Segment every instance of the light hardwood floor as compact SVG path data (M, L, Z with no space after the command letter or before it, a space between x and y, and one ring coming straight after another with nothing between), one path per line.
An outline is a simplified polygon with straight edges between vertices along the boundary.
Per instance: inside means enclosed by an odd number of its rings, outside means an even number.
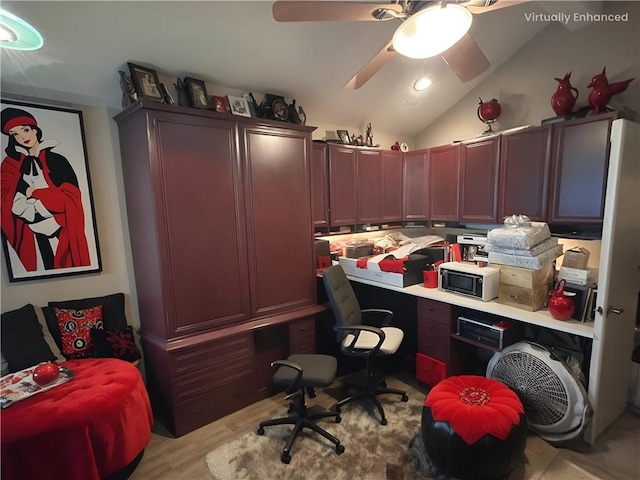
M140 463L130 479L135 480L213 480L205 463L205 455L216 447L256 429L260 422L273 416L285 408L284 393L258 402L179 438L173 438L158 421L154 427L151 440ZM584 480L592 478L607 480L640 480L640 416L627 411L599 438L594 446L590 446L581 441L575 441L567 448L561 448L559 454L544 470L534 474L531 480ZM428 390L406 375L400 374L387 380L389 387L404 389L410 397L423 398ZM319 390L317 397L311 401L328 408L336 400Z

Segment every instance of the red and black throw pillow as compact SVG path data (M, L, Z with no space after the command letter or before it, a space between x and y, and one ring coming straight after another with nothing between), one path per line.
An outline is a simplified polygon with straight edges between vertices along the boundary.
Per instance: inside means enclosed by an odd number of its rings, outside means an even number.
M91 333L92 329L103 329L102 305L84 309L72 309L53 307L61 335L62 351L66 358L71 359L84 358L93 356L93 343Z
M94 356L100 358L116 358L132 362L141 358L141 355L135 343L132 326L127 326L126 328L114 331L105 329L93 329L91 332L94 348Z

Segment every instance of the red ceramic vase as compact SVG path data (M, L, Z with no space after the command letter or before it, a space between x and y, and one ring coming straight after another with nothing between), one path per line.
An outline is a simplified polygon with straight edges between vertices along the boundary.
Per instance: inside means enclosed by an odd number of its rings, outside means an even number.
M575 311L575 304L572 298L565 296L564 292L565 280L561 280L556 287L550 294L550 298L548 304L548 308L551 315L554 319L561 320L569 320Z
M571 72L569 72L561 79L556 77L555 79L558 83L557 89L551 99L551 106L557 116L566 116L572 112L579 94L578 90L571 85L570 80Z
M38 365L33 372L32 376L35 383L42 387L49 385L57 380L59 376L59 368L57 364L50 362L46 362Z

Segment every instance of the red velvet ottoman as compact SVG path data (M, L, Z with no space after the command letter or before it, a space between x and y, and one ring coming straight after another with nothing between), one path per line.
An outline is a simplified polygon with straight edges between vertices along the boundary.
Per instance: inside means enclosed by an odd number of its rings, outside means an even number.
M40 479L55 480L99 480L118 473L135 459L140 456L150 439L153 416L148 396L139 371L135 366L125 361L108 358L95 359L91 358L60 363L75 373L74 378L66 383L21 401L1 411L1 437L2 480Z
M526 419L523 406L517 395L504 384L493 379L471 375L451 377L441 382L430 391L425 400L422 417L422 436L426 452L441 472L459 479L492 479L505 477L521 462L525 447L527 434Z

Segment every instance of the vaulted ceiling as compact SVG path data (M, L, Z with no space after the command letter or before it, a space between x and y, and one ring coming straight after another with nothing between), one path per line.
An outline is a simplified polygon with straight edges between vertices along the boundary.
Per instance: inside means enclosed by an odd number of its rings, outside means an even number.
M372 121L380 131L415 134L441 115L546 26L547 22L527 20L527 14L547 12L542 4L532 1L475 16L470 32L491 63L489 70L468 83L462 83L439 56L423 60L414 60L397 55L359 90L343 90L347 81L390 40L400 21L370 22L324 22L280 23L273 20L271 1L106 1L2 1L2 7L28 20L43 33L46 43L40 51L31 52L2 51L2 87L37 97L120 107L120 91L117 72L128 61L150 66L170 78L192 76L213 84L245 91L279 94L304 106L308 116L337 125L359 125ZM432 87L423 92L415 92L412 87L418 76L426 74L433 79Z

